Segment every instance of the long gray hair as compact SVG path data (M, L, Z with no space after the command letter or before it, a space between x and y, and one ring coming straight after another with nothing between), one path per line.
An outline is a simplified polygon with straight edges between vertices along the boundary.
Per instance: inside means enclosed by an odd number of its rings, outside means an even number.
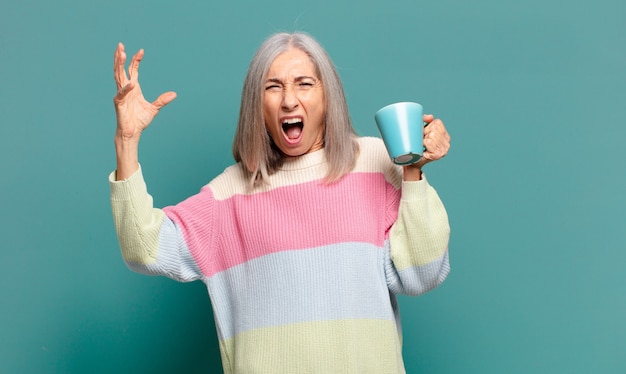
M293 34L285 33L278 33L271 36L260 46L250 64L243 86L239 119L233 145L233 155L236 161L241 163L244 170L252 185L262 184L281 167L284 161L284 156L274 144L266 129L263 111L264 86L267 74L272 63L280 54L291 48L300 49L308 55L316 68L318 76L321 81L325 98L324 148L329 167L325 180L329 183L334 182L353 169L359 150L356 140L356 134L352 126L342 84L334 65L326 52L316 40L307 34L298 32Z

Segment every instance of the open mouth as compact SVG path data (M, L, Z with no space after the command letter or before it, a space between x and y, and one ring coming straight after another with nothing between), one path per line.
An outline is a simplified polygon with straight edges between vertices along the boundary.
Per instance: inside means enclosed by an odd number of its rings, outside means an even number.
M303 126L303 122L301 118L290 118L284 120L282 124L282 129L287 138L288 139L293 141L297 140L301 137L302 133Z

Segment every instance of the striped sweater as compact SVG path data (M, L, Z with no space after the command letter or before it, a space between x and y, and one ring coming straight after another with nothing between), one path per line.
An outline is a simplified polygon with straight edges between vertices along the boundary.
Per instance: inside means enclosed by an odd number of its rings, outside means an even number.
M154 208L140 170L125 181L110 180L113 215L124 260L133 271L154 275L163 275L179 281L201 280L206 284L213 307L223 366L226 373L403 373L402 342L396 294L419 295L439 285L449 273L448 251L449 227L446 212L437 194L425 178L415 182L402 181L402 169L391 163L381 139L359 138L361 151L354 170L332 185L322 182L328 168L323 149L288 161L269 180L269 184L249 192L240 165L231 166L201 189L199 193L176 205L160 209Z

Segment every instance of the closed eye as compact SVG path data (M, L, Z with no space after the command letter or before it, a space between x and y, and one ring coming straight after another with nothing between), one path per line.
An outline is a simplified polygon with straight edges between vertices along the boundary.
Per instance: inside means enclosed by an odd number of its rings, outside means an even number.
M281 86L277 84L270 84L265 87L265 90L277 90L281 89Z

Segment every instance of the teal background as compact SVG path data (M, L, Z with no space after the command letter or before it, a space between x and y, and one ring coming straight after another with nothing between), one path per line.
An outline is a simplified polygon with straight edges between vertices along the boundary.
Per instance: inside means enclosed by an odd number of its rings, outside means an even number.
M3 0L0 4L0 209L0 373L218 373L221 367L210 303L202 283L183 284L130 272L122 262L111 218L107 175L115 168L112 57L118 40L125 43L128 51L147 50L140 74L145 95L151 100L164 90L177 90L178 98L159 115L143 138L140 160L157 206L175 203L192 194L232 162L230 148L238 113L240 90L249 60L260 43L272 32L301 30L311 33L327 48L342 76L355 126L361 135L377 135L372 113L394 101L416 101L445 121L454 145L447 158L427 167L426 172L447 206L452 227L450 250L453 271L441 288L419 298L401 298L406 366L408 373L626 373L626 174L624 169L626 126L626 5L623 0L437 1L143 1Z

